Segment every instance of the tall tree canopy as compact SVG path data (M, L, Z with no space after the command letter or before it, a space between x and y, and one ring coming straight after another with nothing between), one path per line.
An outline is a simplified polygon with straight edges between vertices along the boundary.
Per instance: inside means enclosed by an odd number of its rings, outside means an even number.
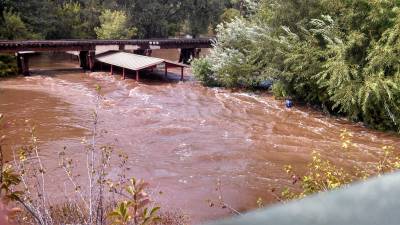
M126 16L126 20L124 27L130 29L136 28L135 37L142 38L155 38L173 36L187 34L194 36L207 33L210 27L214 29L220 21L220 17L226 8L239 7L238 2L227 0L119 0L32 0L28 1L24 0L0 0L0 11L3 15L0 19L0 25L3 25L5 21L5 13L12 12L19 17L21 22L25 25L26 29L36 35L35 37L41 39L82 38L97 38L95 28L105 25L101 22L102 14L107 10L123 12ZM9 35L5 35L1 31L0 38L5 39L15 38ZM119 28L112 28L115 32Z
M104 10L100 17L100 27L95 28L95 31L99 39L128 39L133 37L136 33L136 28L129 27L128 22L128 17L124 11L113 11L106 9L108 10Z

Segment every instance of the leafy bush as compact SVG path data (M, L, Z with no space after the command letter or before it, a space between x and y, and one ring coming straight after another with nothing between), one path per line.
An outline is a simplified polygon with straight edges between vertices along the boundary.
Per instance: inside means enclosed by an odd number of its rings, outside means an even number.
M285 85L282 81L278 81L274 83L272 87L272 91L275 97L279 99L283 99L283 98L287 97L287 95Z
M370 177L392 172L400 169L400 159L393 146L383 146L380 152L375 152L374 155L377 159L376 162L372 162L354 166L351 170L334 165L331 161L322 158L320 154L314 151L312 154L312 159L307 167L307 171L304 175L300 176L295 173L291 165L285 166L285 171L289 176L296 188L290 188L288 187L283 190L280 200L286 200L302 198L316 193L333 190L339 188L344 187L352 182L359 180L364 180ZM346 130L343 130L341 135L342 143L342 148L339 153L343 154L350 160L354 160L354 156L347 154L349 149L360 150L356 145L352 143L352 134Z
M280 82L274 87L274 93L281 97L285 95L295 99L318 105L334 114L344 115L354 121L362 121L370 127L400 131L400 63L398 59L400 55L400 2L395 0L382 1L350 0L310 0L300 3L296 0L281 1L275 0L261 2L256 13L244 18L238 18L218 26L215 46L208 58L211 70L202 73L208 72L220 85L228 87L255 87L260 81L269 79Z
M192 68L196 78L200 81L205 85L210 86L215 86L216 84L215 78L213 77L213 73L211 69L211 63L209 59L207 58L201 58L193 60L192 64Z
M208 65L207 69L195 69L194 73L202 82L204 78L211 82L203 82L204 84L218 85L230 87L240 86L243 87L250 87L259 84L262 79L259 72L252 66L252 62L247 56L252 49L255 41L259 36L263 34L261 27L253 25L242 18L236 18L228 23L220 24L217 28L217 42L215 43L210 55L200 61L204 68Z
M15 75L18 73L17 64L16 66L16 61L15 57L8 55L0 55L0 77L5 77Z
M228 8L230 9L225 9L223 14L220 16L220 20L223 22L230 22L236 18L241 16L239 10L232 8Z

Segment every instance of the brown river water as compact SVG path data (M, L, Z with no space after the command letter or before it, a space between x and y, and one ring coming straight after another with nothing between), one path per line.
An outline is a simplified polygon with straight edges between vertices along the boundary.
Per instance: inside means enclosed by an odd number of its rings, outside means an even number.
M42 154L50 175L48 179L52 198L63 197L66 180L58 168L58 152L67 145L69 154L79 163L77 168L84 173L84 151L81 142L83 137L89 138L92 125L92 117L96 96L95 86L100 85L103 98L100 103L99 116L99 128L108 132L98 138L100 144L112 144L115 149L121 149L129 155L129 175L144 179L150 183L154 197L164 209L180 209L191 217L193 224L229 216L229 210L218 208L211 208L207 200L217 200L219 193L216 189L217 181L221 179L221 189L225 202L237 210L244 211L255 208L260 197L267 203L276 202L270 190L290 185L290 180L283 170L284 165L290 164L303 171L309 161L311 152L316 151L337 164L346 166L352 163L364 163L376 160L372 153L379 152L383 145L400 146L400 137L393 134L374 131L338 118L329 117L305 106L297 106L291 109L286 109L283 102L276 100L269 95L202 87L190 75L190 70L186 70L186 82L178 82L178 75L171 75L169 81L155 75L144 77L139 84L133 79L122 80L120 75L111 76L106 72L85 73L79 69L76 61L64 56L48 55L34 58L31 63L33 76L0 80L0 113L4 114L6 119L3 128L7 136L5 148L9 158L12 154L12 150L28 138L25 122L26 118L36 125ZM353 140L360 150L353 150L356 161L350 161L340 153L341 140L339 135L344 128L353 133ZM178 56L176 51L157 50L153 55L176 60Z

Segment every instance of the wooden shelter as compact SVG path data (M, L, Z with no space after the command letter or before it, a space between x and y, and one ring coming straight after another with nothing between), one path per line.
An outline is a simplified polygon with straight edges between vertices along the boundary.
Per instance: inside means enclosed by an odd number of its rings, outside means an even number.
M95 57L97 61L103 63L110 65L111 75L113 75L113 67L118 67L122 68L123 74L123 78L125 80L126 70L131 70L136 72L136 80L139 81L139 71L147 69L153 69L160 65L164 64L165 68L165 77L168 73L168 68L178 67L181 68L181 80L183 80L184 72L184 68L189 66L183 64L174 62L163 59L152 57L134 54L125 52L108 52Z

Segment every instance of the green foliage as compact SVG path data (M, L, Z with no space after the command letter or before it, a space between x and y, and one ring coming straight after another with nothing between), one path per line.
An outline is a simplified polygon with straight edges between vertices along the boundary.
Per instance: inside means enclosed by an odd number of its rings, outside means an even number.
M22 192L13 191L14 187L20 184L21 180L19 176L13 169L10 165L3 165L2 167L1 182L0 180L1 185L0 188L2 196L9 200L17 200Z
M217 30L218 32L217 37L218 41L215 44L210 56L207 59L211 68L211 73L207 76L202 74L202 77L209 77L206 79L215 81L216 84L229 87L233 87L237 86L248 87L257 84L263 77L261 73L253 66L253 59L246 56L252 51L253 44L257 39L261 38L265 30L261 27L251 24L243 19L241 18L236 18L231 22L218 25Z
M85 19L83 10L81 4L78 2L69 1L71 2L66 2L60 6L57 7L56 15L58 19L55 24L59 28L53 32L53 38L60 38L67 39L78 38L82 39L91 37L91 35L86 32L88 30L89 22Z
M115 210L109 213L112 224L119 225L124 225L131 224L132 221L136 225L147 225L152 224L160 220L160 217L158 215L159 207L149 208L148 206L150 202L148 195L145 191L146 183L142 180L137 181L136 179L132 178L129 185L125 189L131 200L119 202Z
M184 23L185 18L184 17L186 13L185 10L184 3L187 1L171 0L162 1L158 0L132 0L128 5L127 11L131 17L130 22L135 25L138 29L138 36L141 38L151 38L166 37L175 35L180 29L181 24Z
M2 26L1 28L0 26L0 39L16 40L20 40L36 38L37 36L30 32L21 18L20 15L10 10L5 9L2 13L2 16L4 20Z
M241 16L239 10L232 8L228 8L230 9L225 9L223 14L222 14L220 18L221 22L226 22L224 23L230 22L236 18Z
M319 153L313 151L312 155L312 159L311 163L307 166L308 170L306 174L300 178L294 174L291 166L286 166L285 169L286 173L290 175L293 180L294 184L298 183L301 189L301 193L296 193L287 188L282 192L282 197L285 199L293 199L302 198L315 193L333 190L352 182L352 177L343 168L339 168L331 163L329 160L324 160Z
M95 28L95 31L99 39L128 39L133 37L136 33L136 28L130 27L128 25L128 18L125 12L121 11L116 11L106 10L101 13L100 19L100 23L101 23L100 27Z
M9 76L16 75L18 71L16 64L16 60L15 57L8 55L0 55L0 77L5 77Z
M23 0L2 0L0 3L0 13L9 9L20 17L20 22L26 25L23 27L17 26L18 28L25 29L31 34L38 34L31 37L29 36L25 38L46 39L89 38L97 38L95 28L102 26L100 19L105 10L118 11L124 14L127 18L124 26L128 28L138 28L133 35L142 38L157 38L188 34L193 36L197 36L208 33L210 28L214 28L221 21L219 19L225 8L230 7L234 7L229 0L129 0L33 0L29 1ZM7 39L16 39L13 37L3 37L7 34L5 30L0 29L0 38ZM108 30L120 31L118 21L117 20L114 28L108 27ZM123 38L130 37L130 31L124 31ZM4 19L0 18L0 28L4 26Z
M17 0L5 0L4 4L6 8L11 9L20 16L21 20L24 22L28 30L32 31L34 34L38 34L33 38L28 39L37 39L50 38L52 34L57 28L55 25L57 19L55 15L56 11L56 5L53 1L47 0L37 0L33 1Z
M200 59L196 59L192 62L192 66L193 72L198 80L202 82L204 85L211 86L217 85L216 82L211 75L212 74L210 60L207 58L198 58Z
M0 196L1 200L8 200L6 201L14 200L14 201L18 199L21 192L15 191L14 190L15 187L21 183L21 180L19 176L14 170L11 165L6 164L4 161L3 154L2 143L5 138L6 137L1 134L3 133L0 133ZM3 119L3 115L1 113L0 115L0 126L1 124Z
M316 193L328 191L343 187L357 180L364 180L370 177L392 172L400 169L400 158L396 152L394 147L390 146L383 146L380 152L375 153L376 161L353 167L350 173L348 168L338 167L328 160L323 158L320 154L314 151L312 154L312 159L307 168L307 172L301 176L297 175L293 170L292 166L289 165L284 168L286 173L290 176L293 184L297 186L297 190L288 187L283 190L282 195L282 200L288 200L302 198ZM359 150L356 145L352 143L352 134L345 130L343 130L341 135L342 145L341 153L350 160L355 160L353 156L348 153L350 149L355 150Z
M222 14L225 7L224 1L216 0L185 0L185 10L187 13L186 17L189 24L190 34L195 37L200 34L207 33L208 28L211 24L214 28L218 24L220 15Z
M281 99L286 98L284 97L288 97L288 93L287 95L286 90L285 84L281 81L278 81L274 83L272 87L272 92L276 98Z
M280 83L274 88L278 97L286 96L320 106L335 114L344 115L354 121L362 121L369 126L380 129L400 130L399 62L400 2L395 0L381 1L353 0L315 0L297 1L263 0L255 14L229 22L219 26L215 48L208 58L211 70L207 76L202 73L201 77L213 77L220 85L230 87L234 86L255 87L260 80L271 79Z

